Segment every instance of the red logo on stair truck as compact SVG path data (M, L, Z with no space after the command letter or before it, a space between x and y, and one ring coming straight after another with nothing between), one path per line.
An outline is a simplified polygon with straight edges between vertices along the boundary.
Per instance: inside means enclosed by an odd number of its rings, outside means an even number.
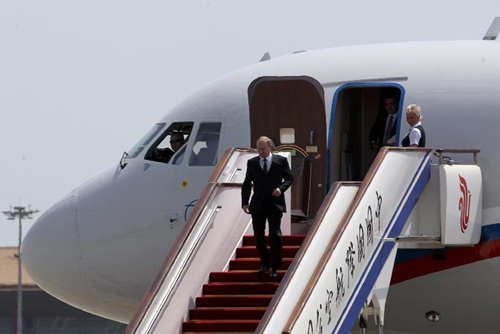
M471 195L469 190L468 189L467 183L465 179L459 174L460 185L460 189L462 193L462 196L459 201L460 218L461 228L462 233L464 233L468 226L470 210L470 203Z

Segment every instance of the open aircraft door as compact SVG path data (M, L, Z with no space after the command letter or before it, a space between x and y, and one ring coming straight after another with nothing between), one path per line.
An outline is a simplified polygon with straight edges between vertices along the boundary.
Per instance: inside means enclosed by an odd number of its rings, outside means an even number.
M258 138L264 135L270 137L278 149L290 151L292 155L292 170L295 180L292 186L292 215L313 218L324 198L326 189L326 120L323 88L315 79L308 77L261 77L251 83L248 90L250 113L251 141L253 147Z

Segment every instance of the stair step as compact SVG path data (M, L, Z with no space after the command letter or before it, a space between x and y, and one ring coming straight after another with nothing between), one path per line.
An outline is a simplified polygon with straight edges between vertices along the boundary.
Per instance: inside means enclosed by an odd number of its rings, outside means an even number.
M283 236L283 246L300 246L305 237L305 235L290 235L286 236ZM255 242L254 237L253 235L248 235L243 237L243 246L255 246ZM266 236L266 241L269 245L268 236Z
M258 259L239 259L235 260L231 260L230 263L230 270L257 270L261 267L260 260ZM292 259L283 259L283 265L279 268L286 270L290 265L292 261Z
M285 274L285 270L277 270L278 277L272 278L267 274L260 274L256 271L229 272L214 272L210 273L210 283L233 282L280 282Z
M197 308L204 307L267 307L272 299L272 294L267 296L219 296L197 297L196 300L196 304Z
M245 309L198 309L190 310L189 315L190 321L203 320L260 320L263 316L266 310L264 309L259 309L247 308Z
M259 274L260 263L259 254L256 248L253 236L244 236L243 241L244 247L237 248L236 260L230 261L230 272L210 272L210 284L204 284L202 297L196 297L196 308L189 311L189 321L183 324L183 333L251 333L255 331L282 279L297 252L305 236L283 236L283 265L278 272L278 277L272 278L267 274Z
M248 246L246 247L241 247L237 249L236 256L238 258L254 258L258 259L260 258L259 253L256 247L254 246ZM301 246L284 246L282 250L282 254L283 258L294 258L300 247Z
M270 295L275 293L278 288L279 284L277 283L261 283L257 284L205 284L203 287L203 296L212 295Z
M183 331L186 332L253 332L258 328L259 321L223 321L225 322L217 321L190 321L183 324Z

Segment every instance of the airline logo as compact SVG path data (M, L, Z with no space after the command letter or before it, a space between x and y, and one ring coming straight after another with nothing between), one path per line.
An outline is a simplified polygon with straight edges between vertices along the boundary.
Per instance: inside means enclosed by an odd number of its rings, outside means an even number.
M470 210L470 206L471 194L468 188L466 180L459 173L460 189L462 193L462 197L459 200L459 205L458 207L460 211L460 218L461 230L464 234L468 226Z

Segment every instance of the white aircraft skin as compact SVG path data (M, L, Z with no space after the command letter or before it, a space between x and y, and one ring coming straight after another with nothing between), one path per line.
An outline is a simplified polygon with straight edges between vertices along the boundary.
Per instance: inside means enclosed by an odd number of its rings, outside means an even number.
M295 54L266 61L239 70L208 84L167 113L160 123L165 123L163 131L173 122L195 121L194 134L201 121L211 120L223 122L219 158L227 146L250 147L248 88L252 81L262 76L306 76L314 78L323 86L327 126L331 123L330 115L335 94L340 87L348 83L384 83L401 85L404 89L404 106L415 102L422 107L423 123L427 136L427 148L480 148L479 161L483 175L483 238L488 243L468 249L481 255L476 261L456 262L446 270L422 273L417 263L415 276L391 286L386 313L386 334L395 331L430 333L477 333L498 331L496 304L500 298L500 264L496 242L500 217L500 43L496 41L455 41L387 44L337 48ZM126 323L130 320L179 232L191 207L185 207L199 196L214 168L189 166L185 158L181 167L143 159L146 148L137 157L123 160L129 164L122 170L118 162L81 185L40 217L25 238L22 250L24 266L36 283L49 293L73 306L103 317ZM431 323L425 319L425 312L436 310L443 316L441 322ZM401 141L408 128L403 113L399 130ZM412 250L411 260L418 262L420 250ZM398 256L396 267L407 260Z

